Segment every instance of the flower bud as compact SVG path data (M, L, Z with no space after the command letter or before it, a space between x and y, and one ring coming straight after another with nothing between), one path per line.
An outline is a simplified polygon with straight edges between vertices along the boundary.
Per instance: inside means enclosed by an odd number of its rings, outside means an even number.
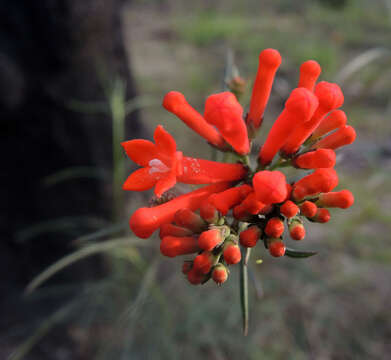
M199 233L206 229L207 225L203 219L197 214L189 209L180 209L175 213L174 218L174 220L177 225L183 227L187 228L191 230L196 233Z
M292 217L296 216L299 211L299 207L293 202L291 200L287 200L282 206L281 204L280 210L281 214L288 218L292 218Z
M219 263L213 268L212 273L212 279L219 285L220 285L226 281L228 277L228 271L226 267L223 264Z
M286 199L287 193L286 179L284 174L279 171L260 171L255 174L253 178L253 185L257 199L266 204L280 203Z
M341 110L337 109L332 111L326 116L321 120L318 126L313 133L311 137L311 139L315 139L320 137L326 134L331 131L345 126L347 121L347 118L345 112Z
M190 254L199 251L199 248L197 243L197 239L193 237L181 237L167 236L163 238L160 244L160 250L163 255L170 257L175 257L181 255Z
M250 248L255 246L258 240L259 240L262 233L261 229L260 229L256 226L250 226L249 228L241 232L239 237L240 239L240 244L245 247L249 247Z
M318 126L323 117L332 110L339 107L343 104L344 97L339 85L322 81L317 84L315 90L315 94L318 99L319 104L311 119L295 127L282 148L282 152L285 154L293 154L298 151L300 147L304 142L313 132Z
M193 265L193 261L184 261L182 267L182 273L186 275L191 270Z
M230 209L241 202L252 190L251 186L245 184L237 187L234 187L220 193L211 195L207 200L213 205L225 216Z
M208 201L204 201L200 208L200 215L207 223L212 224L216 224L219 219L219 215L217 209Z
M300 211L303 216L310 218L314 217L316 214L318 209L316 204L310 201L304 201L300 206Z
M193 233L193 231L187 228L182 227L169 223L168 224L164 224L160 227L160 231L159 235L160 239L162 239L167 236L182 237L191 236Z
M330 149L320 149L308 152L296 157L293 161L294 166L304 169L329 168L334 167L336 162L336 155L334 151Z
M263 114L267 104L276 72L281 63L281 57L278 51L273 49L266 49L260 52L258 69L252 92L249 113L247 119L248 124L251 125L255 130L261 126L263 118Z
M311 218L312 221L320 223L327 223L330 219L331 218L330 214L328 210L323 208L319 208L316 214L313 218Z
M203 187L194 191L178 197L168 202L151 208L145 208L147 207L140 208L134 212L129 222L131 230L135 233L135 235L141 238L147 238L164 223L170 223L173 219L175 214L179 209L186 208L193 210L197 210L205 199L206 200L211 194L225 190L231 185L227 182L223 182Z
M243 109L237 100L234 94L230 92L223 92L221 93L215 94L208 97L205 104L205 108L204 117L207 122L215 126L219 130L225 141L229 143L237 153L244 155L249 153L250 149L247 129L243 117Z
M269 164L277 153L285 143L292 132L293 131L302 124L309 121L318 105L318 101L315 95L305 88L295 88L292 92L285 104L285 107L283 111L274 123L267 137L266 141L260 150L259 155L260 162L263 166Z
M286 248L284 243L279 239L274 238L270 238L269 240L268 238L268 248L270 255L272 255L274 257L279 257L284 256Z
M226 144L223 138L213 126L207 123L205 119L192 107L188 104L183 94L175 91L170 91L172 92L167 93L163 101L163 107L170 112L174 114L185 123L185 124L212 144L220 148L225 148Z
M344 209L348 208L353 205L354 201L354 197L352 193L348 190L341 190L343 191L336 192L332 192L324 193L320 194L318 199L316 203L318 207L335 207Z
M308 196L314 195L323 192L328 192L334 189L338 184L338 178L337 174L333 168L325 169L321 168L316 170L311 174L304 177L294 184L293 189L292 195L295 200L300 200Z
M327 149L331 149L335 150L343 146L353 143L356 137L356 133L353 127L349 126L344 126L327 136L322 139L316 143L310 148L315 149L321 149L319 148Z
M239 246L231 241L229 241L224 244L223 256L225 261L228 265L232 265L240 262L241 258L241 254Z
M188 281L193 285L198 285L202 283L206 278L207 277L203 274L198 273L193 267L187 274Z
M246 198L242 201L241 205L244 210L250 214L255 215L261 212L264 208L268 206L263 203L256 198L255 192L250 192L252 193L248 194Z
M202 249L206 251L210 251L212 250L223 241L222 234L220 229L210 229L212 230L208 230L201 233L198 239L198 246Z
M309 91L313 91L316 82L321 72L321 68L320 66L316 61L312 60L309 60L305 62L300 66L300 76L298 86L298 88L303 87L309 90Z
M284 225L283 221L279 218L278 217L274 217L269 220L265 228L265 234L270 237L273 238L278 238L283 234L284 230Z
M299 220L298 219L294 219L294 220L290 222L289 227L288 225L290 235L292 239L297 240L302 240L305 236L306 233L305 230L303 223Z
M213 266L216 259L215 258L212 253L208 252L209 251L205 251L195 257L193 264L193 269L197 272L201 274L208 274Z

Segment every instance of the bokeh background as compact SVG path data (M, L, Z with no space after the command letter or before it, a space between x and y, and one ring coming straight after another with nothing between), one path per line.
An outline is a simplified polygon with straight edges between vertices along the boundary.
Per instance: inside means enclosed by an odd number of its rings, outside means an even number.
M175 0L147 0L25 1L3 1L0 38L1 138L1 214L0 273L1 285L0 358L9 359L239 359L388 359L391 349L391 244L391 4L390 0L302 1L272 0L227 0L188 2ZM273 259L259 248L251 263L249 336L242 337L237 267L232 269L229 281L220 288L211 283L194 288L181 275L181 259L167 259L160 255L158 237L138 241L127 228L127 219L137 207L148 202L152 194L124 194L120 188L128 173L135 169L118 145L122 140L142 137L151 139L154 127L160 123L176 137L178 148L190 156L210 158L212 149L161 106L162 97L170 90L180 90L200 112L208 94L222 90L226 64L231 55L248 87L242 103L246 107L260 51L270 46L280 51L283 61L276 78L262 133L257 140L261 144L292 88L297 84L300 63L315 58L323 68L321 79L339 83L346 97L343 107L358 136L354 144L338 151L339 188L349 188L357 200L350 210L333 212L329 224L307 224L307 238L295 247L319 251L318 255L306 260ZM254 263L257 258L263 258L263 264Z

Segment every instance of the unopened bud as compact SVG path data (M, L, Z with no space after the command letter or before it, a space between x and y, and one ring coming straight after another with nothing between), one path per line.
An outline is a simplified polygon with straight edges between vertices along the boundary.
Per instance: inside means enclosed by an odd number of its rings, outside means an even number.
M212 273L212 279L219 285L223 283L227 280L228 276L228 270L223 264L219 263L213 268Z
M239 237L240 239L240 244L245 247L249 247L250 248L255 246L260 237L262 233L261 229L254 225L255 226L251 226L247 229L241 232Z
M278 238L283 234L284 230L284 225L283 221L279 218L275 217L270 219L267 223L265 230L266 235L272 238Z

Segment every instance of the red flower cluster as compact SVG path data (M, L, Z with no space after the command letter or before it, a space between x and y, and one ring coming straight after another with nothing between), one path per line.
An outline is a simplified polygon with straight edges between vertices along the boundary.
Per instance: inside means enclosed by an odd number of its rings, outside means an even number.
M252 168L249 154L253 138L261 126L276 72L281 62L281 55L275 49L266 49L259 55L259 66L254 85L248 115L243 118L243 109L232 92L223 92L207 97L203 116L190 106L183 95L177 92L168 92L163 101L163 106L216 148L229 153L236 159L236 163L225 163L187 157L177 150L175 140L160 125L155 129L154 142L143 140L131 140L122 144L128 156L141 167L130 175L123 186L125 190L141 191L153 188L156 196L160 197L178 182L189 184L207 185L156 206L139 208L130 218L130 227L137 236L148 239L159 228L161 237L160 249L162 254L169 257L193 254L193 259L184 261L182 270L191 284L202 284L211 278L218 284L225 282L228 276L228 266L241 262L241 248L252 248L260 241L272 256L306 257L306 253L287 248L283 236L286 228L292 240L302 240L306 234L304 223L306 219L312 222L324 223L330 221L330 214L327 208L349 208L355 200L349 190L333 192L338 184L338 177L334 168L336 161L335 150L354 141L356 135L354 129L346 124L346 115L340 108L345 99L338 85L323 81L316 83L321 71L319 64L311 59L301 65L298 87L292 90L283 110L274 123L264 144L260 147L257 168ZM298 169L314 170L293 183L280 170L288 166Z

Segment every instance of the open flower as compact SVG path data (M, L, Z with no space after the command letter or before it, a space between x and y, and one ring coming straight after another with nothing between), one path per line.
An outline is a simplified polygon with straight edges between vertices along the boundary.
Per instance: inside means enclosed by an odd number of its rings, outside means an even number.
M123 142L122 145L129 157L136 163L142 167L131 174L123 185L123 190L142 191L150 189L155 185L155 194L159 197L166 191L175 185L176 181L176 177L182 173L182 153L176 150L176 143L172 136L160 125L156 129L154 135L155 144L150 141L139 139Z
M192 158L183 156L182 152L176 150L176 143L172 136L160 125L156 129L154 135L155 144L147 140L138 139L124 142L122 144L128 156L135 162L143 167L137 170L130 175L123 186L124 190L141 191L148 190L155 186L155 194L159 197L178 182L190 184L210 184L225 181L233 181L242 179L248 171L240 164L232 164Z

